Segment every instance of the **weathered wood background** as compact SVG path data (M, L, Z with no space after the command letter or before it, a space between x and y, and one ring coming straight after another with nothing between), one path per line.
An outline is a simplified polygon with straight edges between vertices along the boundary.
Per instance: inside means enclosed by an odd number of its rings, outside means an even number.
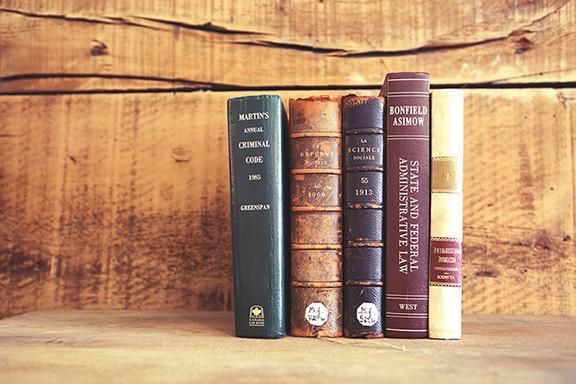
M465 178L464 308L467 313L558 314L576 316L576 189L574 147L576 143L576 0L552 1L295 1L92 1L0 1L0 317L41 308L179 308L220 310L232 308L229 195L225 102L229 96L273 91L287 98L313 94L375 93L387 71L426 70L432 73L434 87L466 87Z

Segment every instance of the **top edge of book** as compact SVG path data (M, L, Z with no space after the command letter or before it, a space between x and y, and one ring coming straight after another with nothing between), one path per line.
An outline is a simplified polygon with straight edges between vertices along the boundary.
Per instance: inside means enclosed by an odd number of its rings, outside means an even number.
M353 100L360 102L367 102L375 100L382 102L384 101L384 100L383 96L361 95L351 94L347 94L349 95L342 96L342 103L344 104L348 103Z
M384 97L376 96L363 96L349 95L342 98L342 112L343 110L342 121L343 129L348 132L351 131L364 130L383 129L384 125L383 113L384 111Z
M280 96L279 95L271 94L264 94L262 95L250 95L234 97L228 99L228 102L237 101L249 100L270 99L274 99L281 100Z
M430 74L426 72L395 72L393 73L387 73L385 81L397 81L406 80L410 81L414 80L419 81L430 81Z
M339 103L341 98L338 96L334 97L329 95L316 95L318 96L314 96L299 98L291 98L289 99L290 103L295 102L301 102L305 101L310 102L332 102Z
M430 92L430 74L425 72L398 72L387 74L382 88L380 94L382 96L401 96L420 95L429 96Z
M459 98L464 97L464 91L461 89L437 89L439 90L434 90L432 93L432 97L437 99L438 98L454 98L458 97Z
M382 97L381 96L373 95L362 95L352 94L348 94L343 96L342 95L342 99L350 98L367 99L382 99Z

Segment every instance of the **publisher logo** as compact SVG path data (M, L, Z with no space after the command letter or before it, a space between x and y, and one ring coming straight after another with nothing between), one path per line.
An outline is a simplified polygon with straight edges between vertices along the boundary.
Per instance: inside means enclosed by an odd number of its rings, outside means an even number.
M306 319L311 325L318 326L322 325L327 321L328 317L328 310L326 306L322 303L312 303L307 306L305 311L305 315Z
M252 327L262 327L265 325L264 318L264 311L262 306L256 305L254 305L250 307L250 308L248 325Z
M372 326L377 323L380 316L379 310L374 303L367 302L363 302L357 309L357 319L361 325L366 326Z

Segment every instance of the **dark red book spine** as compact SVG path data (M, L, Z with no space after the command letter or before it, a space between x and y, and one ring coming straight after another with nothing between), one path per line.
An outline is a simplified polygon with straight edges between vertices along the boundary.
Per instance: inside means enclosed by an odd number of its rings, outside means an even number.
M386 99L386 194L386 273L385 336L399 338L424 338L428 336L428 277L430 186L430 98L429 73L392 73L387 76L382 90Z

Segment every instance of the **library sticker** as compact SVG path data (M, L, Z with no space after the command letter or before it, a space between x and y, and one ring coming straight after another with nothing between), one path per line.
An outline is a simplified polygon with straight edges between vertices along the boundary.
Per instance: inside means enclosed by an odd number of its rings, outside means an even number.
M326 306L322 303L312 303L307 306L305 311L305 315L306 319L311 325L318 326L322 325L327 321L328 317L328 310Z
M372 326L378 322L379 314L378 309L374 303L367 302L363 302L357 309L357 319L361 325L366 326Z

